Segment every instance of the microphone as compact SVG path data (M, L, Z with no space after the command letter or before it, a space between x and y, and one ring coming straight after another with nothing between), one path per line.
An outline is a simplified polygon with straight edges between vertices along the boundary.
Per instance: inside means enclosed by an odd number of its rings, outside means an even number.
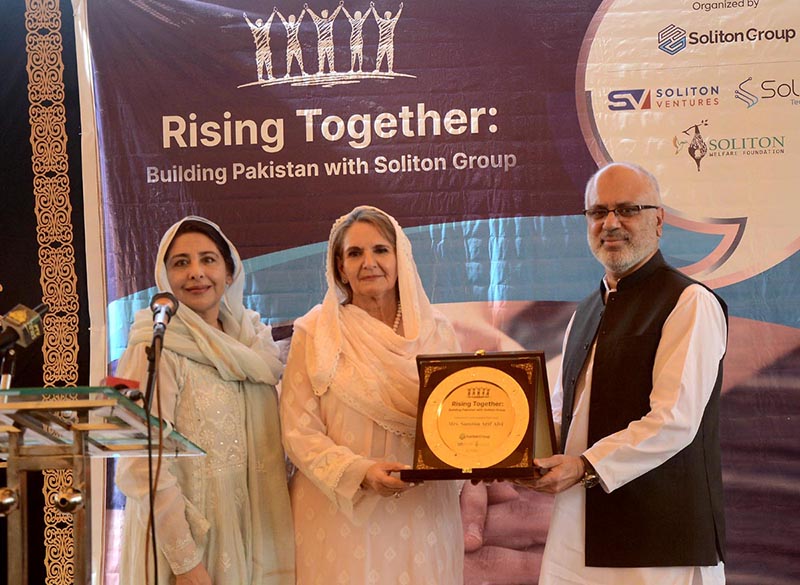
M176 297L172 294L168 292L160 292L153 296L150 305L151 310L153 311L154 329L154 337L163 337L168 323L179 307L179 303Z
M0 333L0 353L3 353L15 345L26 348L43 335L42 318L49 310L49 306L43 303L32 309L20 304L14 307L0 319L2 326L2 333Z
M139 389L139 382L134 380L120 378L113 376L107 376L101 380L101 385L112 388L131 401L136 402L144 397Z

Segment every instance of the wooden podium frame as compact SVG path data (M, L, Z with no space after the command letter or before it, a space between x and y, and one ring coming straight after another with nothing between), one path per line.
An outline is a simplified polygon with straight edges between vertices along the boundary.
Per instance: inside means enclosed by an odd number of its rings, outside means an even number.
M457 479L508 479L534 477L533 458L553 455L556 443L545 360L543 351L481 352L473 354L421 355L417 357L420 385L413 469L400 471L402 481L452 480ZM479 445L481 438L465 447L471 429L476 427L476 436L485 439L486 445Z
M0 458L7 458L7 487L0 486L0 514L7 516L8 544L8 584L29 585L27 485L27 473L32 472L67 469L72 471L73 484L57 495L55 505L60 511L73 514L74 554L74 584L91 584L91 490L90 461L92 457L146 456L148 447L147 432L150 424L155 438L160 425L163 431L163 456L192 456L205 455L203 451L157 418L147 415L141 407L112 388L102 387L71 387L67 388L25 388L0 391Z

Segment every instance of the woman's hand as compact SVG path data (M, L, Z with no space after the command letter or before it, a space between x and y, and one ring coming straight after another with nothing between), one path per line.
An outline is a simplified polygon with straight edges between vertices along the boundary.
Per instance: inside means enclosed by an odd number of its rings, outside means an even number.
M202 562L186 573L176 575L176 585L213 585L211 578Z
M399 477L395 477L391 475L391 471L398 471L410 468L406 465L379 461L368 468L367 472L361 484L363 489L371 490L385 497L393 496L398 497L405 491L413 487L416 484L403 482Z

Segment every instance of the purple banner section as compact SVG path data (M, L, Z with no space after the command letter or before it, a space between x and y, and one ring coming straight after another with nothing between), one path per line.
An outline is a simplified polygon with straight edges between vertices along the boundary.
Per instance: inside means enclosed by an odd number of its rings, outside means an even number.
M146 2L124 0L89 3L90 39L94 62L111 300L151 285L151 265L159 235L169 224L189 212L211 217L230 232L246 258L326 239L332 220L356 205L370 203L389 211L405 226L496 217L575 214L582 208L582 184L596 166L585 147L575 111L574 77L582 36L598 2L420 2L371 2L363 0L314 4L299 2Z

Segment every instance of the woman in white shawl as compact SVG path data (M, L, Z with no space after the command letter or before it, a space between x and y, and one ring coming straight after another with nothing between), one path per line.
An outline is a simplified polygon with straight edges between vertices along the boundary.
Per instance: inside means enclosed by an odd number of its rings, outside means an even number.
M412 463L419 383L416 362L417 354L457 352L460 346L448 321L432 308L419 279L409 241L395 220L377 208L361 206L336 221L329 237L326 274L328 289L323 303L296 321L283 384L281 410L284 444L288 454L299 470L290 483L296 538L297 585L340 583L365 584L461 585L463 581L463 540L456 482L435 481L414 486L399 479L397 472Z
M191 215L173 225L162 238L154 271L159 290L172 292L181 303L166 331L161 359L157 393L163 418L207 453L204 457L167 458L162 466L156 494L154 511L158 550L158 583L233 585L294 585L294 552L284 454L281 445L276 388L282 369L270 329L260 322L259 315L243 306L244 271L237 250L213 222ZM147 532L149 508L147 459L122 459L117 471L116 483L127 497L119 583L145 583L145 554L149 552L151 574L153 569L152 549ZM128 345L116 371L119 377L139 380L143 388L147 377L146 347L150 344L153 330L152 312L146 309L136 314ZM156 413L158 400L153 400L152 410Z

